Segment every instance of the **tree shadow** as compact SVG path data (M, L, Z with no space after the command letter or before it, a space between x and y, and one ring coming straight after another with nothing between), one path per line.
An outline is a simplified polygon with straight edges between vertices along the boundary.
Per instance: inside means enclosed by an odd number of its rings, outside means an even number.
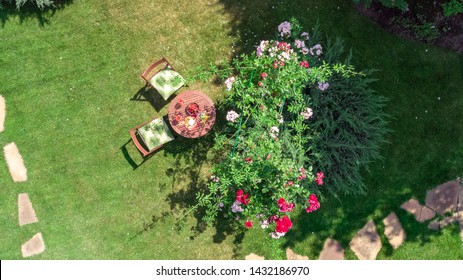
M206 223L202 219L205 214L205 209L199 208L192 210L197 204L196 193L208 193L207 185L210 176L209 171L213 164L223 160L223 155L219 154L214 151L210 151L214 143L214 136L226 127L224 106L220 100L215 103L217 117L214 126L210 132L203 137L191 139L187 138L179 137L177 142L173 145L164 148L164 152L175 158L174 164L166 170L166 175L173 178L171 187L173 191L167 199L170 204L171 212L179 217L176 226L178 230L185 226L186 219L190 215L194 217L196 224L190 227L191 234L189 238L193 240L205 231L207 227ZM243 237L225 221L225 218L219 215L214 225L216 232L213 238L213 243L221 243L230 235L235 235L234 246L242 242ZM176 187L180 185L184 186L180 190Z
M19 17L20 22L21 24L26 21L30 19L36 19L40 27L44 27L45 25L50 24L50 19L54 16L56 12L64 9L69 5L73 3L73 0L54 0L53 5L45 8L41 9L34 3L28 1L18 10L15 3L11 2L1 3L2 7L0 5L0 20L3 28L11 18Z

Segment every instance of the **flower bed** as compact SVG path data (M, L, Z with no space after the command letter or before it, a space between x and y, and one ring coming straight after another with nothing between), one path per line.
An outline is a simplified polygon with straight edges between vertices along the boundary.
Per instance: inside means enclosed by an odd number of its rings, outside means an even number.
M206 214L202 219L212 225L219 215L248 228L258 225L269 232L271 237L278 238L285 235L292 227L291 215L300 210L310 214L321 207L319 197L327 189L324 180L329 180L332 170L330 165L320 168L320 161L327 161L318 149L318 141L323 134L322 127L327 125L319 120L327 111L336 113L336 109L319 106L325 95L329 96L333 81L367 76L364 72L357 72L348 62L344 63L334 62L342 47L339 40L323 49L317 27L310 34L302 29L296 19L278 25L278 40L262 40L252 55L243 55L231 63L233 67L222 70L213 67L212 74L220 75L225 81L225 85L228 92L225 102L229 109L226 115L229 127L216 135L215 149L226 155L218 164L214 165L207 193L197 193L198 205L206 208Z

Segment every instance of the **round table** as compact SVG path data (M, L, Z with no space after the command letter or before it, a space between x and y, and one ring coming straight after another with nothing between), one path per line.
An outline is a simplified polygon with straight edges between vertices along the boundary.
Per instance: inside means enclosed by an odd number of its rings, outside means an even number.
M208 133L214 125L216 117L216 111L212 100L205 94L199 91L186 91L176 96L171 103L168 112L168 118L172 128L178 134L187 138L195 138L200 137ZM190 115L186 110L189 105L196 103L198 106L198 112Z

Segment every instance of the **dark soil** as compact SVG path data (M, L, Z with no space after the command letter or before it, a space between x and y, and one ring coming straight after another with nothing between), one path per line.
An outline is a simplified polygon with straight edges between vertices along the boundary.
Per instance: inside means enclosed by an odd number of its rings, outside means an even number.
M434 1L430 0L409 0L409 6L407 11L403 12L399 9L392 8L388 8L374 1L368 8L361 5L355 5L356 9L362 14L368 17L385 29L392 33L408 39L416 40L453 50L459 53L463 53L463 14L459 14L448 17L444 16L441 5L449 0Z

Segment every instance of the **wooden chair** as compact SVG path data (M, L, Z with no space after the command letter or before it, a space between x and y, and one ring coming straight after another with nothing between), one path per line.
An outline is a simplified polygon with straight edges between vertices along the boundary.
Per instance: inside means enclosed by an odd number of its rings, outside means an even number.
M179 89L185 84L184 78L179 74L167 60L165 57L164 57L150 65L140 76L147 82L145 83L150 86L157 90L158 93L166 100L174 93Z
M161 118L156 118L146 123L140 125L129 130L132 140L137 148L145 158L160 148L166 143L171 141L175 139L166 122L163 117L159 117Z

